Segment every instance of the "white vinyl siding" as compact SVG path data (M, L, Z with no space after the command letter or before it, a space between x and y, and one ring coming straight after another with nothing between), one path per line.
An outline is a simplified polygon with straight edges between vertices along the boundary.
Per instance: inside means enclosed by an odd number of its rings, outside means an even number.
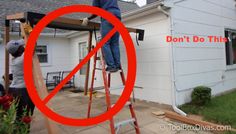
M236 68L233 70L227 70L226 61L225 43L213 43L206 42L202 43L173 43L175 60L174 63L175 64L176 80L176 87L178 91L177 96L178 96L177 100L179 105L190 101L191 97L191 92L194 87L201 85L205 85L211 87L213 95L219 94L236 87L236 83L232 81L236 81L236 75L232 76L231 74L236 72ZM235 0L185 0L185 1L181 1L175 4L172 10L174 36L181 36L185 35L190 37L195 36L205 37L210 36L218 36L225 37L225 28L236 29L236 15Z
M165 104L171 104L171 86L170 59L169 54L170 56L169 50L170 44L165 41L165 37L170 34L170 19L163 14L159 12L155 12L144 16L123 22L128 27L139 28L145 30L145 34L144 41L139 41L139 45L138 47L135 38L135 34L131 33L131 36L133 40L135 47L137 62L137 66L136 81L135 85L138 86L143 87L143 89L134 88L135 93L135 97L142 100L146 100L160 103ZM126 73L127 70L127 54L125 50L123 41L121 39L121 57L122 65ZM112 80L112 86L121 85L121 81L119 75L113 75ZM122 92L115 91L111 93L119 94Z

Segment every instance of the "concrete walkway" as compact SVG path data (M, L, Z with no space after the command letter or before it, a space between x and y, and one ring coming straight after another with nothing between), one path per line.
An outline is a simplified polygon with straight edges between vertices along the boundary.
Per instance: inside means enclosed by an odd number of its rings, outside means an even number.
M183 128L187 126L184 124L172 121L164 117L159 117L159 118L151 113L157 111L164 109L160 105L153 103L149 103L142 101L137 101L134 105L141 131L142 134L212 134L209 132L193 130L183 130ZM88 98L81 93L73 93L69 91L59 92L56 97L54 97L51 101L53 105L53 110L58 113L64 116L74 118L85 118L87 111ZM109 122L107 121L102 123L95 126L83 127L74 127L58 124L60 130L60 134L110 134ZM44 118L43 118L41 113L36 109L34 114L33 121L31 125L31 134L47 134L47 130L45 126ZM92 116L98 115L106 111L105 95L101 94L97 94L97 97L94 99L92 107ZM125 120L130 118L129 108L123 108L119 114L115 116L115 121L117 122ZM119 134L135 134L134 128L130 125L131 126L126 126L122 128ZM112 96L112 102L116 102L118 96Z

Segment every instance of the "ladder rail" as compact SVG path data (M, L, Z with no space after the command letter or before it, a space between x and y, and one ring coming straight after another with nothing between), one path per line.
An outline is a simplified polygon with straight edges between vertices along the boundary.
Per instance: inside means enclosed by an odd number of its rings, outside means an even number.
M105 57L101 56L101 61L103 70L102 71L104 84L106 97L107 109L108 111L111 107L111 103L110 96L109 86L108 85L106 72L105 67L105 63L103 58ZM113 116L110 120L111 133L114 134L115 134L115 126ZM103 51L102 54L103 56Z
M93 90L94 84L94 80L92 79L95 79L96 65L97 56L97 52L96 51L94 58L93 69L92 76L91 87L89 89L89 102L88 109L87 118L90 118L91 108L92 102Z
M93 69L92 76L91 86L90 88L88 110L87 117L90 118L91 109L92 105L92 100L94 88L95 75L97 69L102 71L102 75L106 98L107 110L110 110L113 106L111 103L110 93L111 87L110 89L111 83L111 74L113 74L109 72L108 75L105 68L105 61L103 56L105 55L103 53L101 49L101 55L99 59L98 58L98 53L97 51L94 57ZM117 123L116 125L114 122L113 116L111 119L109 119L110 122L111 134L118 134L121 127L125 125L130 124L134 126L136 133L136 134L140 134L140 132L137 120L133 106L130 97L130 101L125 105L129 107L129 108L132 119L131 119ZM123 86L121 87L124 87L126 82L124 73L122 68L120 65L120 69L119 71ZM98 59L99 61L100 59L102 68L96 68L97 62ZM94 30L96 41L97 43L96 32Z

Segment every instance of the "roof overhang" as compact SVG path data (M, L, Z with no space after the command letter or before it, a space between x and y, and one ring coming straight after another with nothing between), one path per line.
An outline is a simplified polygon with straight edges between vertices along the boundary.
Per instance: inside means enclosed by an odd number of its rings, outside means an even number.
M164 10L166 10L170 9L170 6L166 6L170 4L166 4L166 2L160 1L156 1L158 2L155 2L151 4L149 4L140 8L138 8L138 9L123 13L122 16L122 21L125 22L129 20L135 19L137 18L151 14L151 13L160 12L158 8L158 6L162 6ZM87 34L83 32L81 33L75 32L71 32L67 34L67 38L72 38L76 37L80 35Z
M162 1L158 1L153 3L142 7L135 10L129 11L131 12L127 12L123 14L122 15L122 21L125 21L123 22L130 20L144 16L157 12L161 12L160 11L158 8L158 6L162 6L163 9L166 10L170 9L170 6L165 3L167 2Z

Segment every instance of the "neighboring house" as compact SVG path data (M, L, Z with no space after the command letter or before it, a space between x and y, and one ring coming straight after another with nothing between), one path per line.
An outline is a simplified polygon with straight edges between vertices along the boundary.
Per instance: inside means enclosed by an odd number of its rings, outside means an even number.
M135 46L137 57L137 74L136 85L144 88L142 89L135 89L135 94L137 98L144 100L156 102L164 104L180 105L190 101L192 89L197 86L202 85L208 86L212 88L212 94L217 95L236 88L236 58L235 54L236 28L236 15L235 0L164 0L151 3L141 8L136 7L123 13L123 21L125 25L129 27L140 28L145 30L145 38L143 42L140 42L140 46ZM70 70L86 55L87 37L87 33L72 32L68 33L63 33L53 38L53 33L51 36L43 35L41 43L39 40L39 45L43 45L42 49L47 49L41 56L43 61L47 61L46 65L42 64L42 68L44 72L60 70ZM166 42L166 38L169 34L174 37L189 36L199 36L203 37L212 36L220 36L229 38L231 42L225 43L170 43ZM84 72L82 69L76 78L77 86L84 86ZM126 54L122 46L121 51L123 67L126 69ZM112 78L113 85L117 85L120 80L118 75ZM101 78L99 75L96 80L96 86L101 85ZM131 35L135 44L135 34ZM3 50L0 47L1 55ZM127 3L123 5L131 5ZM121 44L123 44L121 39Z

